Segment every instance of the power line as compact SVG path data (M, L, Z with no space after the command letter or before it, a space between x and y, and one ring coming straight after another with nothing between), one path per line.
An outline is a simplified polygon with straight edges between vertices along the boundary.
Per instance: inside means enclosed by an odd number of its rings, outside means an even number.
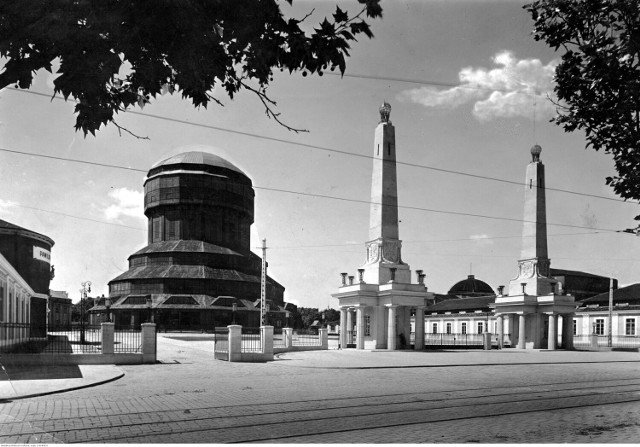
M128 110L127 113L192 126L261 139L264 140L293 145L313 149L372 160L374 156L362 154L289 140L215 126L187 121L148 113L132 111ZM396 161L396 164L439 172L504 183L523 186L525 182L504 179L488 176L441 168L414 163L400 161ZM612 201L633 204L640 204L640 202L635 202L617 198L585 193L563 189L550 187L544 188L548 191L560 192L575 195ZM16 91L55 99L63 100L65 99L56 95L52 96L44 93L27 90L21 90L11 89L8 91ZM83 163L85 161L75 160L67 160ZM141 170L128 168L135 171L148 172ZM87 162L89 165L94 163Z
M525 223L536 223L533 221L529 221L522 219L482 215L480 214L442 210L405 205L398 205L399 208L442 214L447 214L459 216L483 218L496 220L500 220ZM381 205L383 204L360 199L351 199L342 197L312 193L308 193L283 189L257 186L253 185L254 189L320 198L356 203ZM114 169L123 169L141 172L146 172L148 171L115 165L110 165L99 163L89 162L61 157L51 157L40 154L9 150L5 148L0 148L0 151L4 151L22 155L41 156L58 160L86 163ZM561 227L602 231L611 232L620 232L617 230L596 228L567 224L547 223L547 225ZM106 223L101 221L97 222Z

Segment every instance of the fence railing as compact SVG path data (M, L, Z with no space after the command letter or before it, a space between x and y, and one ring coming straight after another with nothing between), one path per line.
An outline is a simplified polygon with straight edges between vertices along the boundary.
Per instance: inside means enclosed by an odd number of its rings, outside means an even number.
M294 333L292 337L292 346L318 346L322 344L319 335L305 334Z
M241 352L262 352L261 329L258 327L242 327L242 337Z
M228 353L229 349L228 343L229 331L227 327L216 327L213 332L214 338L214 352Z
M282 348L286 347L286 337L284 333L280 334L277 334L279 335L274 334L273 341L273 347L276 348Z
M7 323L0 323L0 351L15 353L42 353L65 354L102 354L102 327L98 325L80 325L74 324L70 325L50 327L48 332L44 335L41 327L27 324ZM114 331L114 353L142 353L142 334L140 328L128 328L120 327Z
M598 335L584 334L582 335L573 335L573 342L574 348L579 349L590 348L592 345L592 338L597 337L597 347L608 347L608 335ZM612 337L612 347L614 348L631 349L640 348L640 336L632 336L616 335Z

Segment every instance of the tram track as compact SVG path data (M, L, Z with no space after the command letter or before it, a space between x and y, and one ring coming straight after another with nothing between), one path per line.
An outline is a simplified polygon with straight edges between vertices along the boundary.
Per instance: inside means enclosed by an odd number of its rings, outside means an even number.
M307 434L334 433L371 428L387 427L531 412L640 401L640 379L622 379L512 386L502 392L488 387L432 392L396 393L362 397L351 397L223 406L206 406L188 409L110 414L82 417L84 426L77 427L77 418L59 418L49 419L41 424L34 420L29 421L33 432L19 434L36 436L44 433L67 442L109 442L127 440L142 440L151 437L157 441L161 437L180 437L184 432L192 436L199 433L215 442L255 442L303 436ZM483 408L481 415L473 409ZM65 420L75 427L66 427ZM43 426L36 429L35 424Z

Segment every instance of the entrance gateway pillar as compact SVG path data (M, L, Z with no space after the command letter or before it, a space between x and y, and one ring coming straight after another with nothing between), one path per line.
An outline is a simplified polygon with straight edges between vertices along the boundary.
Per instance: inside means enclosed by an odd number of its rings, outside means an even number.
M387 344L387 350L396 350L396 337L397 329L396 325L397 317L396 319L397 313L397 305L387 305L388 309L388 321Z
M360 350L364 349L364 326L365 328L364 319L364 306L360 305L356 307L356 349Z
M547 350L555 350L557 346L557 315L552 313L548 314L548 343Z
M347 312L348 312L346 308L340 308L340 327L339 340L340 348L345 350L347 342Z
M348 308L346 312L346 342L345 346L346 348L346 344L353 344L353 312L351 308Z
M424 326L424 307L417 307L415 313L415 333L414 350L423 350L425 345L424 338L425 333Z
M503 348L504 338L504 324L503 315L501 314L496 314L497 324L497 333L498 341L497 339L498 349L502 349Z
M526 347L525 341L526 337L526 316L523 312L522 314L519 314L519 328L518 343L517 345L518 349L525 349Z
M573 314L562 314L562 341L563 349L568 350L573 350Z

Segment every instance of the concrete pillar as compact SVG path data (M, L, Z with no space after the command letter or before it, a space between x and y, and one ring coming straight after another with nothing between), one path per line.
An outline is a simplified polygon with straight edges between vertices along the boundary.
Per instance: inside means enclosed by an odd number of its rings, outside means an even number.
M396 322L397 306L393 305L388 306L388 317L387 348L389 350L396 350L396 334L397 330L396 326Z
M526 347L525 341L526 339L526 315L524 314L520 314L519 317L519 328L518 343L517 345L518 349L525 349Z
M320 328L319 331L319 339L323 350L327 350L328 348L328 329L326 328Z
M348 312L346 308L340 308L340 326L339 341L340 349L345 349L347 342L347 312Z
M155 364L157 355L156 342L156 323L143 323L141 327L142 347L143 363L148 364Z
M346 344L353 344L353 313L352 309L348 309L347 312L347 323L346 340Z
M356 333L357 331L356 349L364 349L364 326L365 328L364 319L364 307L360 306L356 308Z
M415 323L415 341L414 350L423 350L425 345L424 340L424 308L418 307L416 308Z
M265 356L265 360L273 360L274 353L273 344L273 326L261 326L261 342L262 352Z
M497 322L497 335L498 339L497 341L498 349L502 349L503 348L504 338L504 322L503 315L501 314L496 314Z
M237 325L231 325L227 326L228 330L228 362L236 362L241 361L242 333L241 332L243 326Z
M557 325L557 315L553 314L548 314L548 343L547 350L555 350L557 346L557 333L556 329Z
M562 317L563 324L562 325L562 339L563 349L568 350L573 350L573 314L563 314Z
M102 337L101 346L101 350L102 354L114 354L114 331L115 323L101 323L101 339Z
M292 341L293 329L291 328L283 328L283 334L285 346L286 348L290 348L292 345Z

